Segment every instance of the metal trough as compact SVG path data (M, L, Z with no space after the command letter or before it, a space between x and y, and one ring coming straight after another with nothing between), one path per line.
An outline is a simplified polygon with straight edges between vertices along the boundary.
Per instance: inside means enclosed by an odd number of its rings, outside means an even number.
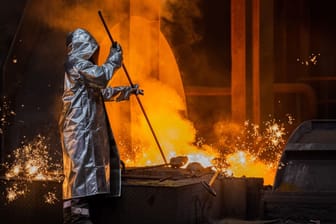
M127 224L131 223L148 224L154 223L169 224L179 224L216 223L225 218L245 220L254 220L259 219L262 213L261 200L261 191L263 187L263 178L231 178L220 176L215 180L212 186L217 193L216 198L202 187L201 181L208 182L215 172L209 169L194 171L180 168L162 167L139 167L137 168L126 168L122 176L122 197L114 198L105 195L91 202L92 218L95 224L110 223ZM12 180L0 179L1 200L0 211L1 223L38 223L62 224L61 183L49 181L35 181L27 183L28 194L8 203L4 193L6 187L13 183L19 183L18 180ZM43 195L50 191L56 192L58 200L53 204L45 203Z

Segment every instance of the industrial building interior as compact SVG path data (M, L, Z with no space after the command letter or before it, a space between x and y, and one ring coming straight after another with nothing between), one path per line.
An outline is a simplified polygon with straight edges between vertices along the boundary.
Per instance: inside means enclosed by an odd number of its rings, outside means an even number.
M97 39L100 45L99 63L104 62L111 44L97 13L101 9L115 39L121 44L124 54L124 61L134 82L139 84L145 92L141 99L160 142L155 143L136 101L120 104L108 103L106 106L121 156L126 165L124 176L124 196L117 200L109 198L95 207L96 223L117 220L121 223L231 223L222 221L227 218L262 223L332 223L336 221L334 179L329 180L326 172L334 173L335 143L336 93L332 87L336 82L336 41L336 17L332 0L194 0L112 0L108 1L64 0L57 1L37 0L12 0L0 8L0 56L1 76L0 170L1 196L0 217L4 217L4 223L31 223L62 223L61 194L62 151L60 144L58 124L64 80L65 36L78 26L88 29ZM21 165L32 156L48 157L43 171L55 176L43 180L25 176L16 176L8 173L19 160ZM157 149L158 143L162 146L165 155L169 159L188 155L189 162L202 164L204 169L195 171L182 168L161 167L164 158ZM121 68L109 85L129 84ZM250 161L244 169L232 159L239 155ZM216 171L209 169L209 158L221 161ZM199 182L208 182L207 186L218 193L216 198L209 194ZM40 148L47 149L46 154L33 153ZM309 180L313 178L321 178L320 184ZM270 133L269 128L277 127L276 133ZM284 208L284 201L295 204ZM284 194L273 195L276 189ZM289 167L279 171L281 165ZM23 210L22 216L15 215ZM215 173L217 179L212 182ZM289 161L306 161L301 163ZM19 155L26 152L30 155Z

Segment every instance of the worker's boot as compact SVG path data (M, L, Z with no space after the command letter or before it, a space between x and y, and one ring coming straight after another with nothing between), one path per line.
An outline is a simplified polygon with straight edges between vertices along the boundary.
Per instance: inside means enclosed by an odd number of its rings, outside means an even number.
M93 224L91 220L90 221L89 204L87 198L83 197L84 198L76 198L64 201L63 206L63 223L66 224Z

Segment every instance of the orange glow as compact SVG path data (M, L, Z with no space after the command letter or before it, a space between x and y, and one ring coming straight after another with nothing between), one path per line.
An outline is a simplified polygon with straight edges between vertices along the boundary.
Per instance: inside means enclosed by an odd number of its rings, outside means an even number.
M273 163L267 164L259 160L254 156L247 152L242 151L238 151L234 153L227 156L227 161L230 165L230 166L226 171L226 173L231 174L234 176L239 177L245 176L248 177L257 177L264 178L264 184L271 185L273 184L274 174L275 176L276 168Z
M125 63L134 83L138 83L141 88L145 90L145 96L139 96L151 123L167 160L178 155L187 155L192 151L204 157L209 158L209 153L194 146L196 130L191 122L186 117L186 108L184 92L180 73L172 51L167 41L158 29L159 21L151 21L138 17L132 17L130 23L130 30L129 43L120 40L121 46L130 46L128 51L124 49L125 57ZM106 103L110 119L119 147L122 159L125 161L127 166L143 166L154 165L163 163L163 159L153 137L148 125L138 104L133 98L130 106L122 103ZM125 75L123 71L119 71L112 80L110 85L128 85ZM120 35L120 30L119 25L111 30L117 40ZM101 52L101 58L106 57L107 53ZM203 159L206 164L209 164L209 159L205 160ZM191 161L196 156L189 156ZM148 45L152 47L149 50ZM147 50L143 49L145 45ZM103 43L108 44L105 40Z
M284 127L274 120L266 122L264 133L259 125L252 125L248 122L242 125L220 120L214 127L213 134L216 140L216 147L197 142L196 135L197 131L192 122L188 120L186 102L181 75L170 44L160 31L160 21L155 19L155 12L151 19L146 19L124 11L125 5L120 3L133 4L128 1L117 1L103 4L106 12L106 20L109 24L113 38L121 44L124 54L124 62L133 82L139 85L145 92L145 96L139 96L168 162L170 158L177 156L187 156L190 162L199 162L205 167L214 166L219 167L225 175L240 177L264 177L264 184L273 184L274 176L286 133ZM133 166L146 166L162 164L163 160L145 119L136 100L132 97L128 103L106 103L110 121L122 159L128 167ZM96 37L100 47L100 53L99 64L103 63L108 54L111 44L95 9L99 9L101 5L87 8L88 4L78 4L74 7L67 8L62 1L47 1L38 7L37 14L45 17L41 21L47 22L49 26L60 28L68 31L75 27L84 26ZM5 164L7 178L21 179L29 182L37 180L62 180L62 170L61 163L54 164L48 153L44 138L38 135L36 140L14 151L11 164ZM24 184L19 186L15 184L7 188L7 200L12 201L28 192ZM129 85L124 72L121 68L114 76L109 85ZM53 192L49 192L45 197L46 203L53 203L58 200ZM3 116L0 120L0 135L6 122ZM310 63L316 64L318 58L315 54L311 56ZM16 114L8 109L7 117ZM213 160L219 158L219 164L214 165ZM143 13L142 6L139 10L132 10ZM52 9L50 13L45 13L46 9ZM150 1L157 7L157 1ZM14 58L12 63L20 63ZM194 8L190 8L192 12L198 11Z
M220 157L225 164L218 164L226 175L253 177L264 177L264 184L273 184L273 180L276 169L277 162L279 158L286 134L283 125L273 120L265 122L265 131L261 132L261 126L251 124L247 121L242 125L229 122L218 122L214 128L214 133L217 137L218 144L217 148L204 144L197 144L195 137L197 131L191 121L186 118L187 111L183 86L178 67L171 49L167 41L158 29L160 21L150 21L137 17L131 17L129 25L129 39L122 39L120 24L112 28L113 37L123 46L125 57L124 63L130 75L133 82L138 84L145 92L145 96L139 96L168 163L171 157L182 156L187 156L190 162L199 162L205 167L214 166L213 159ZM133 96L128 103L106 103L109 117L120 152L121 158L127 166L146 166L164 164L162 156L141 110ZM110 86L129 85L124 72L121 68L110 82ZM100 42L107 46L100 49L109 49L110 41L106 38ZM100 54L100 61L108 55L107 51Z

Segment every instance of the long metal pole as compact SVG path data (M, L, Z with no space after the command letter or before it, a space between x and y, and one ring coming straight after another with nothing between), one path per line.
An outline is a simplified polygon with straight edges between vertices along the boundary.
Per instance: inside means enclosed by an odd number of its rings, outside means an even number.
M158 147L165 164L167 165L168 164L162 149L157 138L153 128L151 124L143 106L138 95L135 95L138 103L141 109L148 124L153 136ZM99 9L98 13L101 20L108 35L110 40L111 40L112 44L115 42L111 34L105 21L101 11ZM122 63L122 67L124 71L131 86L134 87L134 85L132 81L124 63Z

